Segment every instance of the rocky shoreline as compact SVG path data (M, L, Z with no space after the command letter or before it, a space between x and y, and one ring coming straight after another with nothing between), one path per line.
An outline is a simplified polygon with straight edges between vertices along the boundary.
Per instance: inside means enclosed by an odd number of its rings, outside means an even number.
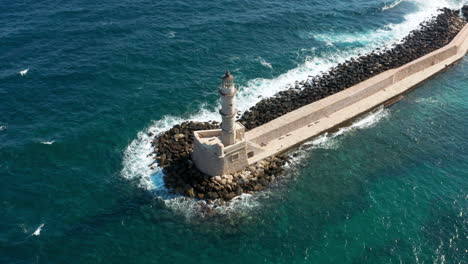
M366 55L351 59L331 69L326 73L301 82L297 82L296 86L281 92L270 98L265 98L243 114L239 120L248 129L255 128L289 112L343 90L387 70L399 67L446 45L456 36L466 23L459 15L459 11L443 9L440 14L428 21L421 24L420 28L412 32L400 43L390 48L382 50L377 49ZM265 189L284 171L284 166L290 159L285 155L280 155L263 160L243 171L230 175L211 177L199 171L191 161L190 154L193 150L193 131L219 128L220 124L216 122L196 122L190 121L176 125L169 130L159 135L149 134L154 138L152 142L153 152L147 155L154 157L155 162L149 166L156 168L156 164L164 170L164 181L167 188L175 193L210 202L217 200L230 200L243 193L251 193ZM461 10L463 14L468 18L468 5Z

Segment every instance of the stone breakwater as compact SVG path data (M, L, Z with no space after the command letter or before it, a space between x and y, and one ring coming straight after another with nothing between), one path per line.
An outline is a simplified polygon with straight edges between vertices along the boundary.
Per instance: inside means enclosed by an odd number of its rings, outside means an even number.
M174 126L169 130L159 135L150 134L150 136L155 136L152 142L154 149L153 154L158 154L154 158L160 167L166 167L172 164L176 161L187 160L190 154L193 150L193 131L202 130L217 129L221 125L217 122L184 122Z
M439 15L428 21L421 24L419 29L413 31L398 44L383 50L378 49L366 55L361 56L357 58L352 58L322 74L301 82L297 82L295 86L287 90L280 92L272 97L263 99L258 103L247 111L241 116L239 121L249 130L262 125L287 113L346 89L390 69L397 68L438 49L448 44L458 33L462 29L466 22L459 16L459 11L447 9L443 9Z
M257 127L298 108L336 93L372 77L387 70L399 67L446 45L456 36L466 23L459 15L458 11L443 9L439 15L421 25L419 29L411 32L401 43L384 50L377 50L366 55L351 59L333 68L328 72L303 82L297 83L295 87L279 93L271 98L264 99L243 114L240 121L249 129ZM149 134L155 137L152 143L155 151L150 154L164 171L164 181L167 188L173 192L195 198L211 201L219 199L228 200L243 193L250 193L264 189L273 182L283 171L283 165L288 162L287 156L281 155L262 160L240 172L230 175L211 177L200 172L191 161L190 154L193 150L193 131L219 128L219 123L213 122L184 122L159 135Z
M213 201L217 199L229 200L243 193L250 193L264 189L274 181L276 176L280 174L283 170L283 165L288 161L287 157L281 155L263 160L239 172L232 175L224 175L212 177L201 172L196 168L190 158L190 154L193 150L193 131L219 128L219 123L215 122L184 122L175 126L169 130L155 137L152 143L155 151L149 155L154 155L154 159L158 162L158 165L164 169L164 178L165 186L176 193L188 196L189 197Z

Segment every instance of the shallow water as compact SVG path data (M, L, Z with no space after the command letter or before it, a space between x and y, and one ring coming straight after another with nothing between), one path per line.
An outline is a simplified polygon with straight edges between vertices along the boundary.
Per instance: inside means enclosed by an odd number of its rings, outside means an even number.
M403 100L387 109L380 109L338 132L313 140L291 154L295 157L282 181L268 191L252 196L245 195L228 207L218 207L215 218L200 214L200 205L181 198L168 196L161 183L161 174L148 168L148 131L161 132L184 120L218 120L216 87L226 67L233 72L240 87L238 97L239 107L243 112L263 97L270 96L294 82L319 73L348 58L397 41L442 6L459 7L464 1L410 0L396 1L274 1L103 1L36 2L30 1L4 3L0 15L0 174L0 263L172 263L192 262L259 263L463 263L467 248L466 241L468 135L467 130L468 58L405 96Z

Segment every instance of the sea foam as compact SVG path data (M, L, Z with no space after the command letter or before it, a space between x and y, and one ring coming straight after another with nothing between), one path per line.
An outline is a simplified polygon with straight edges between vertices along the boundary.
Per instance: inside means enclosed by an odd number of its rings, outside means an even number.
M304 62L297 67L271 79L263 78L256 78L248 81L246 85L240 88L237 97L238 109L242 112L246 111L264 97L270 97L278 92L286 89L296 81L306 80L310 76L315 76L346 60L359 54L366 54L378 47L396 44L411 31L417 28L420 23L438 13L438 8L445 7L457 8L462 5L461 1L429 0L407 0L416 4L418 8L416 12L406 15L403 22L399 24L390 24L379 30L366 33L364 38L361 33L351 34L333 34L313 36L329 42L358 40L364 43L364 47L341 51L336 50L322 57L307 57ZM204 202L199 202L176 195L170 194L164 186L163 175L159 167L152 169L149 165L155 160L147 154L152 152L151 138L147 133L159 134L184 121L207 121L211 120L220 121L219 114L203 106L187 117L173 116L165 116L161 120L153 121L149 127L138 133L137 138L131 142L124 152L122 176L128 179L139 179L139 187L152 191L169 207L189 217L198 212L204 206ZM341 128L337 133L325 134L312 140L299 149L301 156L306 156L307 150L311 148L336 148L338 144L338 137L350 131L369 127L390 114L388 110L381 108L354 122L350 127ZM228 214L230 212L238 210L250 210L259 205L256 199L256 195L242 195L227 205L219 207L214 207L220 213ZM217 107L221 104L218 100Z
M377 124L380 120L388 119L390 115L390 110L381 106L372 111L357 119L353 121L351 125L342 127L337 131L332 133L325 133L303 144L296 152L294 160L297 162L306 157L308 157L311 149L335 149L339 148L340 141L342 140L342 136L348 135L352 131L370 128Z
M261 65L265 66L266 67L271 69L273 68L271 64L272 63L267 62L266 60L261 57L259 57L257 58Z
M327 43L326 45L340 43L360 43L366 45L366 49L370 48L387 47L399 42L413 30L418 28L419 25L424 21L439 13L439 9L446 7L455 9L459 9L463 5L463 1L449 0L407 0L405 1L413 4L418 8L415 12L405 15L403 23L393 24L389 24L382 28L377 30L365 32L336 32L321 34L310 33L309 36L317 40ZM394 7L403 1L397 1L390 5Z
M44 225L44 223L41 223L43 224L39 224L41 225L34 231L32 235L37 236L39 236L41 232Z
M169 38L174 38L176 36L176 32L174 31L170 31L165 35Z
M390 9L391 9L397 6L404 1L402 0L399 0L395 1L391 3L388 6L386 2L383 8L382 6L382 11L384 11Z
M28 73L29 69L24 69L26 70L22 70L18 73L22 76L24 76Z

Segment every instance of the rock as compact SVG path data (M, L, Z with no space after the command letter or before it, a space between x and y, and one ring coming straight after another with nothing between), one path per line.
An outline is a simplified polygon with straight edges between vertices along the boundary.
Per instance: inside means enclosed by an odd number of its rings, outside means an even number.
M260 191L264 189L264 188L261 184L257 184L254 186L254 190L256 191Z
M227 175L225 176L226 180L228 180L229 181L230 180L231 181L235 178L231 175Z
M182 187L177 186L175 189L174 189L176 193L182 194L184 192Z
M234 198L235 196L236 198L236 193L232 192L227 193L224 197L225 199L230 200Z
M192 198L196 197L195 196L195 193L193 188L189 188L187 191L187 195Z
M176 141L177 141L185 137L185 135L183 134L178 134L174 135L175 142Z
M208 192L207 194L207 198L213 200L215 200L219 198L219 195L215 192Z

